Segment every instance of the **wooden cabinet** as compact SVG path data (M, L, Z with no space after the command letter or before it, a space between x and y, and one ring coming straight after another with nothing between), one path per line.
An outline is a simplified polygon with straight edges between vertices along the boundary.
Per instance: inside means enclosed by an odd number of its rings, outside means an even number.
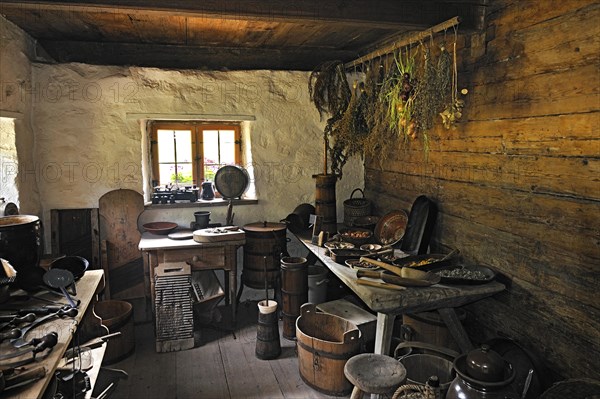
M51 254L57 255L81 256L89 261L91 269L100 269L99 247L98 208L86 208L84 209L51 209Z

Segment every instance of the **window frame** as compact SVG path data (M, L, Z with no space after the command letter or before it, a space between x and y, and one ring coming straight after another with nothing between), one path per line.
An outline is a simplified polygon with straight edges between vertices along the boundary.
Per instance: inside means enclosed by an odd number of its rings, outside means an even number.
M150 144L152 180L159 180L158 143L158 130L187 130L191 131L192 148L192 179L194 185L200 186L204 179L204 153L203 132L206 130L233 130L235 147L234 160L235 164L241 166L242 158L242 149L241 124L233 122L221 122L181 121L153 121L150 126L151 130Z

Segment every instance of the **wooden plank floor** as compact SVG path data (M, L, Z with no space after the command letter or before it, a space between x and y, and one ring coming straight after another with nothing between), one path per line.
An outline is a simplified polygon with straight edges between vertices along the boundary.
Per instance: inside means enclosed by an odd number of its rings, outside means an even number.
M129 375L128 379L119 381L111 398L135 399L140 398L180 399L273 398L335 398L312 389L303 382L298 371L298 361L294 342L281 337L282 354L276 359L267 361L257 359L255 355L257 315L256 301L248 301L239 305L237 328L234 335L230 332L204 327L199 329L196 347L189 350L165 353L156 353L152 323L135 325L136 337L136 352L128 358L107 367L125 370ZM229 325L229 308L219 307L224 318L219 325ZM98 383L100 389L108 384L106 380ZM280 322L280 334L283 327Z

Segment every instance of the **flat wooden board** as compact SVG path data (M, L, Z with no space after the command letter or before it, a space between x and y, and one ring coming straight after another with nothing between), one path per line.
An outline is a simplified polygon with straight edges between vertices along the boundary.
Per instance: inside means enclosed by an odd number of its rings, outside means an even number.
M141 254L138 248L141 235L137 228L137 220L144 208L143 196L136 191L125 189L119 189L104 194L99 200L100 234L100 240L106 242L106 252L103 257L107 260L102 266L106 273L111 297L121 299L144 297L144 284L143 269L141 259ZM113 280L111 274L126 274L128 285L115 286L114 282L124 280L121 278Z

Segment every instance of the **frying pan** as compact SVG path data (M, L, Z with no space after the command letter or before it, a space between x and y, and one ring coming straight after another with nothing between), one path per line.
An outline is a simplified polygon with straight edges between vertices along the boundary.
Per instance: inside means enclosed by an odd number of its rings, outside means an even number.
M50 270L55 269L62 269L70 271L73 275L75 281L79 280L85 273L89 265L88 260L82 257L78 256L65 256L52 261L49 267Z
M52 288L59 288L69 303L72 308L76 308L77 306L70 296L66 289L66 287L70 286L74 281L74 276L70 271L62 269L52 269L44 274L43 279L44 283Z

